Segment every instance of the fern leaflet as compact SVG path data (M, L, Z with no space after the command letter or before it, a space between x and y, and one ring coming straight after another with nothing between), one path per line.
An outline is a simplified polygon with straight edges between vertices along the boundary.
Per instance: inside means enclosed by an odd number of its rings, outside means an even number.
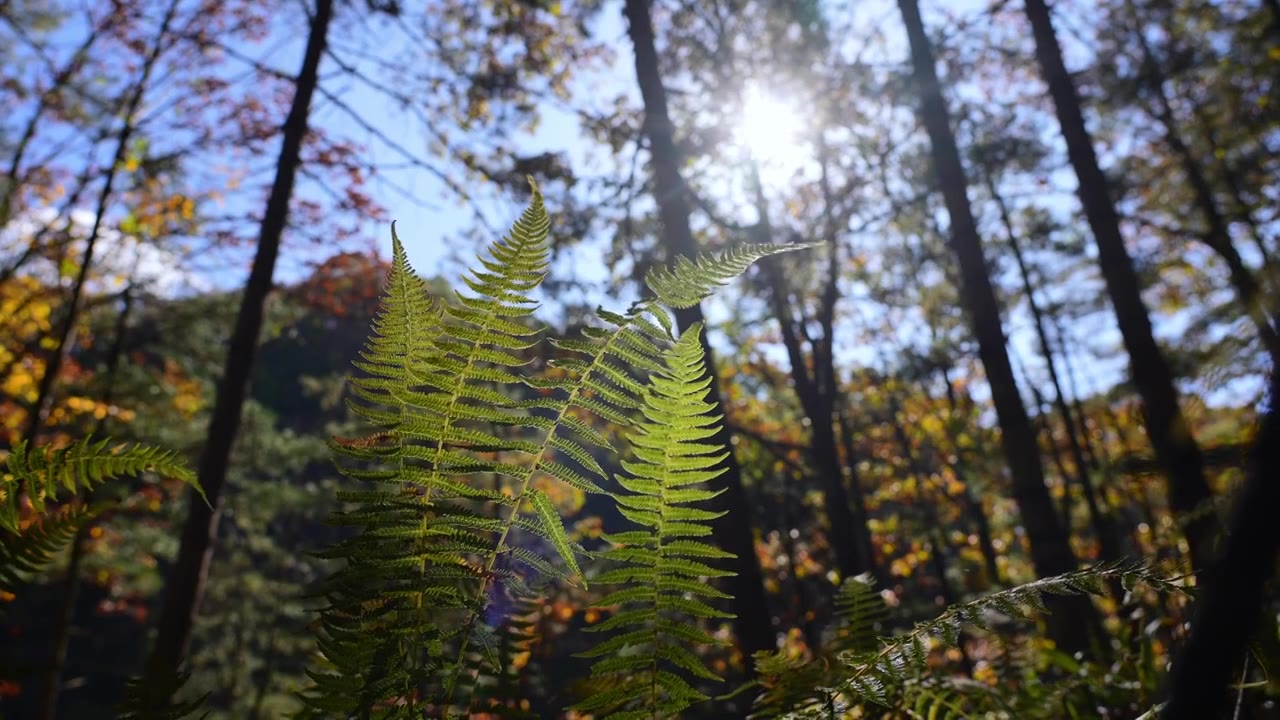
M714 407L705 401L711 380L706 373L699 340L700 326L692 326L681 336L644 397L644 420L629 436L638 460L622 463L627 474L617 480L628 493L615 495L621 513L635 523L650 529L605 536L615 547L602 553L603 559L623 565L596 578L600 584L634 584L601 599L599 607L619 605L621 610L590 630L614 635L580 656L600 659L593 664L592 677L606 677L611 681L575 707L580 711L603 712L606 718L672 717L705 697L686 678L720 681L695 653L693 647L723 644L695 624L698 618L732 618L698 598L725 597L699 580L732 575L703 561L734 557L700 540L711 533L708 521L723 514L692 507L719 494L702 486L723 471L715 469L724 456L723 448L700 441L716 435L720 418L709 414Z

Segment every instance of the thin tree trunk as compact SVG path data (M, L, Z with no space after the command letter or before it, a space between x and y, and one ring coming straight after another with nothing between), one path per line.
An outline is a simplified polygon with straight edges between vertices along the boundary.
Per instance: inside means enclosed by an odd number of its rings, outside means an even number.
M1094 445L1088 422L1088 418L1083 407L1077 373L1066 343L1066 338L1060 320L1051 313L1046 313L1054 329L1057 353L1061 357L1067 380L1067 389L1072 399L1071 407L1086 454L1093 469L1102 469L1103 459ZM1108 474L1103 480L1109 484L1111 478Z
M950 217L952 247L959 263L963 280L962 290L1002 431L1000 438L1011 474L1014 494L1022 513L1035 571L1042 577L1073 571L1078 566L1047 490L1036 438L1020 396L1009 359L997 301L967 195L968 184L950 124L949 115L937 77L934 56L915 0L899 0L898 5L906 26L917 88L921 98L921 118L930 137L933 163ZM1097 615L1088 599L1077 597L1055 597L1047 621L1050 636L1068 652L1087 650L1090 637L1100 635Z
M848 471L848 484L849 498L853 507L866 509L865 496L857 470L858 458L851 419L847 407L847 402L841 402L836 411L836 418L840 431L840 443L844 453L842 468ZM862 562L884 587L887 584L882 565L877 562L873 538L867 525L862 523L858 537L859 543L858 552Z
M769 258L760 263L768 283L767 292L788 356L795 391L808 420L814 471L822 489L830 542L842 577L851 577L873 569L859 548L870 547L870 536L859 505L856 515L846 490L834 430L836 393L833 357L825 350L833 344L829 335L809 344L812 351L812 366L803 346L801 335L805 317L797 318L790 301L790 288L777 259ZM752 229L753 241L766 244L775 242L761 183L757 173L752 171L759 221ZM831 331L838 286L834 280L839 265L833 248L821 319L827 332Z
M293 102L283 127L283 138L276 173L263 216L255 259L241 301L235 325L228 346L223 376L218 388L205 445L198 468L198 479L208 499L208 504L193 496L181 539L179 553L168 582L155 644L147 668L148 677L174 672L186 655L213 549L231 452L238 429L263 319L265 302L272 287L272 280L300 159L300 150L308 130L309 110L333 12L334 0L317 0Z
M796 564L796 544L790 533L792 528L798 527L798 519L795 511L788 473L784 470L780 475L782 479L782 513L781 534L783 550L787 557L790 576L794 590L798 623L806 643L812 653L820 649L821 637L818 629L816 616L812 616L804 582L797 573Z
M690 208L680 173L680 162L658 59L648 0L625 0L624 11L628 24L628 33L634 47L636 74L645 109L644 129L649 141L655 194L663 230L663 238L672 256L694 257L698 249L690 227ZM735 456L731 451L723 464L724 472L712 484L722 492L720 503L726 514L716 521L715 536L724 549L735 554L735 575L726 582L734 600L735 617L734 626L741 650L748 657L758 651L773 651L776 647L762 574L756 555L750 503L743 485L741 469ZM712 380L709 401L722 411L723 405L714 355L705 335L702 342ZM703 320L701 308L696 306L674 312L681 329ZM732 449L730 432L723 426L712 442ZM754 669L748 661L747 674L754 674Z
M942 367L942 373L946 388L949 411L947 427L948 440L955 449L957 461L952 466L952 471L964 486L964 501L966 513L977 528L979 542L990 584L1002 584L1003 580L998 563L998 557L993 545L990 524L984 504L973 492L969 482L969 473L963 469L968 465L966 452L961 446L958 435L959 409L954 386L947 367Z
M1280 367L1273 370L1267 410L1254 443L1251 473L1237 499L1220 553L1202 572L1189 637L1175 660L1168 682L1169 702L1159 717L1169 720L1197 720L1219 716L1233 672L1247 656L1250 636L1260 623L1267 600L1266 585L1275 574L1280 552L1280 528L1275 521L1280 509L1280 381Z
M908 471L913 478L920 497L923 518L929 530L927 534L930 540L930 566L939 583L939 588L944 608L951 608L960 602L960 594L952 585L947 575L948 560L952 558L952 549L946 538L936 506L945 494L939 489L935 497L926 492L927 477L901 420L901 409L895 396L890 395L889 402L890 421L894 428L894 433L908 466ZM972 675L973 663L968 651L968 632L962 630L958 635L957 647L961 654L961 664L965 674Z
M1025 9L1035 37L1037 59L1055 105L1061 129L1078 182L1078 193L1098 248L1098 260L1130 360L1131 378L1143 400L1147 432L1157 457L1168 473L1170 504L1174 512L1187 518L1185 530L1195 568L1206 568L1218 523L1212 513L1191 514L1212 496L1203 472L1201 454L1178 402L1172 372L1153 336L1151 323L1131 257L1126 249L1106 176L1101 170L1074 86L1066 68L1045 0L1025 0Z
M63 585L63 601L52 632L51 657L41 705L37 717L41 720L54 720L61 687L62 676L66 663L68 647L81 585L80 571L85 555L85 544L88 538L90 525L86 524L79 528L73 540ZM115 396L118 369L123 355L129 322L133 306L133 287L131 284L123 293L123 307L118 315L104 373L106 383L101 402L106 405L112 404ZM86 496L84 501L86 505L91 504L98 488L93 488ZM100 434L105 423L105 418L95 423L94 435Z
M73 285L60 322L53 336L55 344L47 359L46 366L38 384L36 400L27 416L22 436L29 444L34 444L47 420L52 406L54 385L73 344L76 325L80 317L81 306L93 263L97 244L113 194L115 180L126 159L140 109L153 72L164 49L170 26L176 14L179 3L175 0L167 8L159 27L155 41L143 63L140 75L126 104L112 159L98 196L93 222Z
M1035 293L1027 266L1009 209L1002 194L998 190L990 172L984 168L982 172L987 190L997 207L1007 236L1008 243L1018 269L1040 347L1054 392L1053 403L1061 419L1067 435L1068 447L1075 469L1075 475L1082 492L1094 531L1099 541L1102 560L1118 560L1123 554L1121 542L1114 520L1109 511L1101 507L1072 413L1067 403L1047 331L1045 319Z

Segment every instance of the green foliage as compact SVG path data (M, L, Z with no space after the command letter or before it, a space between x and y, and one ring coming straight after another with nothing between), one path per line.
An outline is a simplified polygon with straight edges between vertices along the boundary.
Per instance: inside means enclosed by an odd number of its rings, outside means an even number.
M0 479L0 528L18 533L19 497L25 492L35 513L43 513L48 502L57 500L60 489L70 495L89 490L117 477L152 472L179 479L200 490L195 477L178 453L139 445L118 445L110 447L110 440L106 439L95 442L87 437L64 449L29 448L25 441L19 442L6 457L6 472Z
M931 639L939 639L948 647L958 647L961 631L967 626L990 631L994 617L1029 620L1036 614L1046 612L1043 598L1047 595L1093 595L1103 597L1109 593L1107 581L1117 579L1130 591L1140 582L1164 592L1187 593L1186 588L1155 573L1143 562L1126 560L1112 562L1031 582L949 608L935 619L917 624L911 631L884 640L879 651L849 654L843 660L847 674L840 689L854 697L892 707L891 691L914 673L920 674L926 670Z
M1076 707L1081 700L1097 706L1097 694L1080 695L1081 689L1107 685L1096 667L1082 664L1054 650L1046 655L1048 666L1036 668L1034 661L1018 661L1014 666L1034 675L1014 687L1015 678L1002 677L1002 686L994 688L970 679L929 672L928 659L938 640L944 647L958 647L965 627L995 633L997 621L1028 620L1045 611L1045 595L1108 595L1108 583L1119 580L1129 592L1141 584L1164 593L1187 593L1189 589L1152 571L1144 562L1118 561L1036 581L953 606L934 619L918 623L909 631L872 640L871 634L888 612L867 577L851 578L840 591L837 607L839 630L829 645L836 651L808 662L779 653L758 655L757 667L764 690L756 702L755 717L836 718L851 707L869 704L889 708L905 717L934 718L988 717L999 718L1059 717L1064 707ZM1058 683L1043 683L1044 673L1059 673L1064 679Z
M5 461L6 472L0 479L0 591L9 593L48 567L59 552L72 542L80 528L100 514L101 508L66 505L49 511L49 503L58 500L60 495L70 498L118 477L154 472L182 480L198 488L195 477L178 454L141 445L108 447L110 440L93 441L87 437L65 448L59 449L39 447L31 449L24 440L11 449ZM23 497L29 502L33 517L28 524L21 521L20 510Z
M13 593L15 589L31 580L35 576L47 569L59 552L69 545L81 527L96 516L97 512L81 506L68 506L46 514L23 531L14 533L8 529L0 529L0 592Z
M834 599L834 627L820 657L810 661L789 655L785 650L772 653L757 653L756 659L759 680L750 685L762 688L753 708L753 717L778 717L789 713L799 717L831 717L836 706L841 676L839 657L841 653L870 653L879 646L879 632L888 617L888 608L875 587L874 579L868 573L846 579Z
M714 290L740 275L757 260L784 252L816 247L819 243L797 244L788 245L772 244L750 244L732 249L722 254L701 253L695 261L682 256L677 257L674 266L669 268L655 267L646 274L645 281L649 289L663 302L675 308L687 308L697 304L710 295Z
M732 575L702 561L734 557L703 540L711 535L709 521L724 514L690 506L720 494L700 487L724 471L716 468L726 455L721 447L703 441L719 432L720 417L710 414L715 408L705 400L712 379L706 374L700 342L701 326L695 325L683 333L644 399L644 420L628 435L639 460L622 463L628 474L617 479L628 493L614 495L625 518L650 529L604 536L614 547L601 553L602 559L622 566L599 575L597 583L624 586L598 602L599 607L621 606L615 615L589 630L614 634L580 655L597 659L592 668L595 692L575 706L577 710L619 719L673 716L706 697L685 678L720 681L696 654L700 647L724 644L696 625L698 619L731 618L696 597L726 598L702 579Z
M126 687L126 700L117 708L120 720L189 720L201 709L207 699L207 694L191 701L174 701L173 699L188 681L190 677L190 673L173 671L166 673L157 673L149 682L138 679L129 680ZM207 718L207 713L198 717Z
M317 591L327 600L319 621L319 666L309 672L316 685L305 697L310 717L371 711L375 717L410 717L429 707L445 714L453 707L472 707L484 676L504 673L495 620L488 611L497 597L524 598L535 593L528 581L585 582L556 506L544 488L557 484L598 494L607 475L591 449L614 451L589 418L632 426L637 412L673 412L672 401L647 393L642 377L651 373L688 373L693 367L665 365L666 350L674 339L671 318L653 299L635 305L624 315L598 310L605 327L587 327L581 338L553 339L552 346L564 354L550 363L560 373L537 377L522 371L539 332L532 294L546 274L549 221L535 185L532 202L511 230L463 280L470 290L447 303L431 301L397 237L382 307L351 383L353 412L377 428L373 435L331 443L346 476L364 485L338 495L347 506L332 521L359 531L320 554L343 564ZM745 260L781 250L770 246L685 262L677 273L682 282L705 289L724 282ZM618 497L624 512L643 514L648 498ZM680 430L685 441L708 432L695 423ZM683 489L673 498L685 503L703 490ZM659 436L647 431L637 436L638 444ZM682 459L690 467L715 460ZM707 511L680 510L692 519ZM682 520L667 531L682 532Z

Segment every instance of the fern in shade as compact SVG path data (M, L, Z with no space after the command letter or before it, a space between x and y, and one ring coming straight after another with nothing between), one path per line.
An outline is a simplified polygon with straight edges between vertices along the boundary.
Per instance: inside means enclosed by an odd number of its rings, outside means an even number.
M58 553L70 545L80 528L99 513L82 506L69 506L48 513L22 531L0 528L0 593L12 593L51 565Z
M126 699L116 708L119 720L204 720L210 714L200 711L208 698L209 692L193 700L174 700L174 696L178 694L190 678L190 672L172 670L164 673L157 673L147 681L131 678L126 684Z
M837 718L847 705L847 699L841 697L840 686L844 678L842 664L838 659L843 652L857 655L873 652L880 646L879 634L888 618L889 609L875 587L874 580L868 573L845 579L833 602L834 623L820 656L814 659L797 656L785 649L774 653L760 652L756 654L757 679L748 685L760 689L751 718L806 717Z
M957 647L965 626L989 631L993 616L1029 620L1046 610L1043 599L1047 595L1093 595L1104 597L1109 594L1108 581L1119 581L1127 591L1140 584L1165 593L1188 593L1187 588L1156 573L1142 561L1120 560L1038 580L951 607L933 620L919 623L910 631L882 640L879 648L871 651L845 654L841 691L852 697L893 708L895 695L904 683L923 674L926 669L931 641L940 641L947 647Z
M723 514L695 507L719 494L704 485L723 471L717 468L726 455L724 448L703 441L718 433L720 417L709 414L714 407L705 400L711 380L706 372L699 338L700 326L691 327L681 336L644 396L643 419L629 436L638 460L622 463L626 473L617 480L626 492L615 496L623 516L646 529L604 536L614 547L601 553L604 561L622 566L605 572L596 579L599 584L627 586L601 599L599 607L621 606L615 614L589 630L612 633L610 637L581 655L598 659L592 666L595 693L575 706L576 710L618 719L674 716L706 697L689 680L720 680L697 655L698 648L723 644L698 626L698 620L733 617L712 607L706 600L726 597L704 581L733 574L708 563L733 556L706 542L711 532L709 521Z
M108 440L95 441L87 437L65 448L31 447L23 440L8 452L0 479L0 592L10 593L47 568L72 541L81 527L95 518L105 506L88 508L72 502L53 509L49 504L61 500L74 501L78 495L116 478L152 472L188 483L199 490L194 474L179 454L142 445L113 444ZM29 502L30 518L20 517L21 497Z

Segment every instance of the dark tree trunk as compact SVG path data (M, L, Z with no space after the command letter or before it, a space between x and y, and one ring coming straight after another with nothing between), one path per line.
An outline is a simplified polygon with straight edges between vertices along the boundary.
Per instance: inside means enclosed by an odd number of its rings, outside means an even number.
M1037 61L1052 96L1071 163L1077 175L1078 193L1097 245L1100 267L1130 359L1131 378L1142 399L1146 418L1146 429L1157 458L1168 473L1169 499L1172 511L1188 518L1185 528L1195 568L1204 568L1209 559L1217 522L1212 513L1190 514L1212 497L1203 472L1201 455L1177 400L1172 372L1154 338L1147 308L1142 298L1139 281L1124 241L1106 177L1099 164L1074 85L1066 69L1049 12L1044 0L1026 0L1025 7L1035 38Z
M1068 446L1075 472L1076 480L1082 491L1091 523L1099 541L1102 560L1118 560L1123 554L1120 536L1110 510L1102 507L1089 472L1090 464L1086 457L1072 411L1068 406L1048 334L1044 315L1038 301L1009 209L989 172L984 169L982 173L989 194L996 204L1007 236L1008 243L1018 269L1031 314L1038 341L1054 391L1053 404L1062 421L1067 436ZM1048 417L1044 420L1048 429ZM1050 442L1054 441L1050 430Z
M837 298L838 255L833 245L820 320L825 336L809 340L812 357L804 349L804 316L799 317L790 300L790 286L777 259L768 257L761 264L768 283L767 292L788 356L794 388L809 423L811 455L815 475L823 492L824 507L828 520L828 536L842 577L851 577L873 569L864 548L870 548L870 534L862 517L862 505L858 506L856 516L844 484L844 474L835 435L837 391L833 357L828 349L832 346L833 316ZM752 228L753 242L776 243L768 216L768 209L758 177L754 177L760 221Z
M848 471L848 484L849 498L853 507L863 509L864 516L866 505L865 496L857 469L858 460L851 417L847 407L847 402L843 402L836 409L836 418L840 431L840 442L844 455L842 467ZM876 561L876 555L873 540L868 526L864 523L859 526L857 535L859 544L858 552L862 562L883 586L887 585L882 565Z
M905 23L917 87L921 100L921 119L930 137L933 165L950 216L952 248L960 265L963 297L974 332L999 421L1004 454L1010 470L1014 495L1021 510L1035 570L1042 577L1073 571L1078 565L1048 493L1035 434L1020 396L1008 354L997 301L967 195L967 181L936 72L934 56L915 0L899 0L898 5ZM1067 652L1087 650L1090 636L1099 634L1098 620L1089 599L1077 597L1055 597L1047 623L1050 635Z
M68 646L81 586L80 572L85 555L85 544L89 536L90 524L85 524L79 528L73 540L63 583L63 601L52 631L51 656L42 703L37 716L42 720L54 720L62 682L62 674L66 663ZM134 298L134 289L132 285L123 292L123 304L114 328L114 334L103 373L106 384L101 400L105 406L114 403L118 369L123 355ZM92 488L83 499L86 505L92 504L97 488ZM94 435L100 435L106 419L95 422Z
M1280 526L1275 522L1280 513L1280 368L1273 370L1267 410L1254 443L1251 472L1236 502L1220 554L1199 575L1199 590L1188 639L1174 663L1169 679L1169 702L1159 717L1169 720L1198 720L1219 716L1234 672L1246 656L1251 635L1260 626L1267 597L1266 584L1274 576L1280 554Z
M272 280L300 159L300 150L308 130L309 110L333 12L334 0L317 0L293 102L283 127L283 139L275 175L261 225L256 255L241 301L228 349L222 378L217 391L207 437L198 468L198 479L207 497L208 504L193 496L181 539L179 554L168 579L155 645L148 663L148 675L174 672L186 655L213 549L231 452L241 421L242 409L255 356L267 298L272 286Z
M698 248L690 227L691 210L680 173L680 161L658 59L648 0L626 0L624 10L628 23L628 33L634 47L636 74L645 109L644 129L649 141L655 194L665 243L672 256L695 257ZM715 536L720 545L737 556L734 567L736 575L727 581L729 591L734 596L735 630L741 650L749 658L757 651L775 651L776 645L762 575L756 555L750 503L742 483L741 467L731 451L723 464L725 472L712 483L716 490L723 490L719 503L726 514L716 521ZM712 379L710 400L723 414L718 375L711 347L704 334L703 347ZM703 321L701 307L696 306L675 312L678 325L682 329ZM727 425L711 440L727 448L733 448ZM752 663L747 661L747 671L753 674Z
M81 313L84 292L95 257L97 243L101 236L104 220L113 196L115 181L128 153L138 114L152 75L160 57L166 47L165 42L178 7L178 2L172 2L167 8L159 27L155 40L143 63L140 74L126 103L111 162L98 195L93 222L69 298L53 337L55 344L47 358L46 365L38 386L36 399L29 411L22 436L29 444L34 444L47 420L53 401L54 386L74 342L75 329Z

